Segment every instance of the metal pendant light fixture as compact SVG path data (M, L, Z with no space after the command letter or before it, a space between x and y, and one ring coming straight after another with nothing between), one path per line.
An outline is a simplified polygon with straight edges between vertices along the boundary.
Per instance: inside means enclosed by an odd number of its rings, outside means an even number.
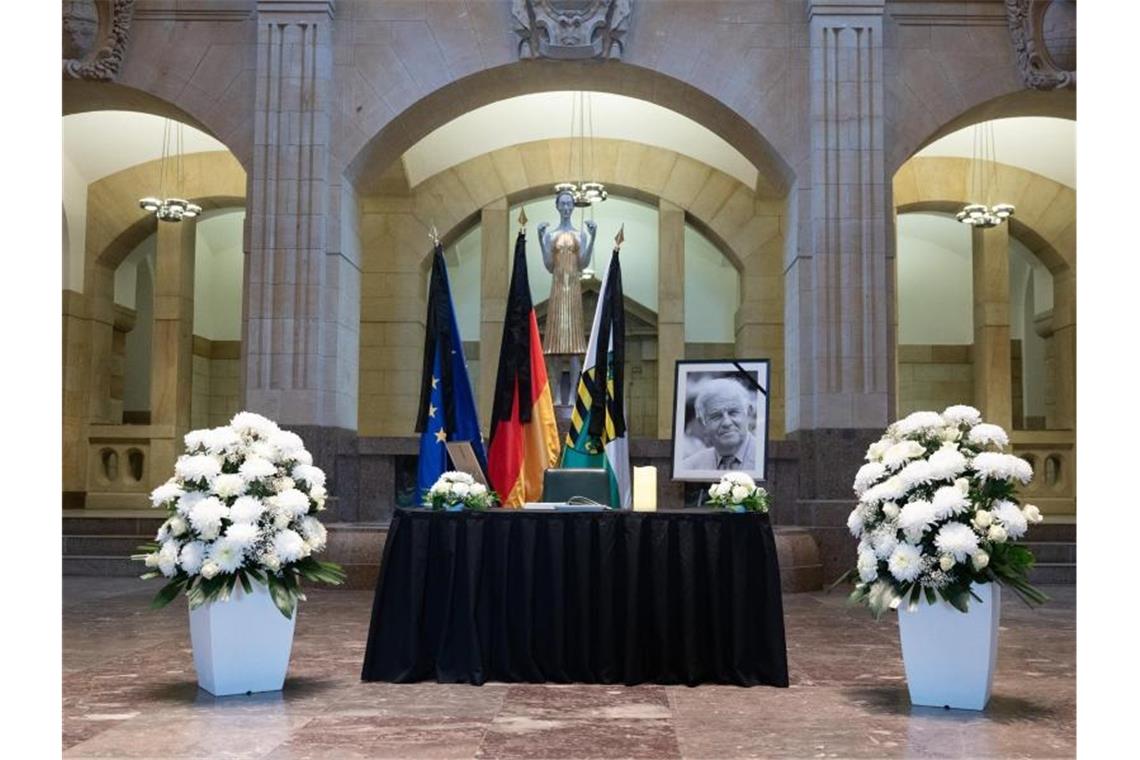
M184 125L167 118L164 125L162 153L159 166L158 195L141 198L138 205L149 213L154 213L159 221L178 222L198 216L202 211L201 207L179 196L184 194L185 184L183 137Z

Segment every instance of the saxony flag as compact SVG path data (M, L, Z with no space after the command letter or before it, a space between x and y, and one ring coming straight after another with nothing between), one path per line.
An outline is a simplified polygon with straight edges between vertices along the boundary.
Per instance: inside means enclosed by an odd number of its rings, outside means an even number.
M631 476L624 404L624 306L618 249L615 248L602 283L574 408L562 462L563 468L605 468L610 479L611 505L626 508L631 507Z
M557 462L559 447L558 435L539 331L531 297L526 259L525 231L520 231L516 243L512 276L504 324L492 413L487 477L505 507L519 507L526 503L540 500L543 486L543 472Z

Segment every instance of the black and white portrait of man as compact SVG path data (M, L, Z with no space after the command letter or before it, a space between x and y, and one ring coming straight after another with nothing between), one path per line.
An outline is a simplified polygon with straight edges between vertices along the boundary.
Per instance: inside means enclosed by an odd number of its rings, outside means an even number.
M763 479L767 416L767 362L753 360L735 362L678 362L674 424L674 479L715 482L728 471L744 472L758 479Z

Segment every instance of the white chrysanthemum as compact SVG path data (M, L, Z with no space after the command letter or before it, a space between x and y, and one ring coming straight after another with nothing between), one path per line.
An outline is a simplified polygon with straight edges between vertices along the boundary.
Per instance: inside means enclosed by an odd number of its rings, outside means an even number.
M871 444L868 448L865 459L870 462L877 462L881 461L886 451L898 441L888 436L886 436Z
M257 521L265 510L265 504L258 498L251 496L242 496L237 499L231 507L230 515L230 519L235 522L253 523Z
M291 460L295 458L296 453L304 449L304 444L300 436L290 431L284 430L278 430L269 437L269 442L277 448L283 458Z
M930 527L936 520L935 508L930 502L922 500L915 500L903 506L898 519L899 528L904 532L908 541L917 544Z
M280 493L295 488L297 484L292 477L283 477L274 480L272 488L275 493Z
M956 486L944 486L936 490L932 499L932 503L935 516L939 519L945 519L951 516L959 514L969 508L970 504L969 498Z
M1028 522L1024 513L1016 504L1010 501L1003 500L996 503L993 509L994 516L1004 527L1008 537L1015 540L1021 538L1027 532Z
M215 564L221 573L233 573L242 566L244 556L243 547L237 542L228 538L220 538L209 549L209 560Z
M935 412L929 411L917 411L894 423L892 427L895 435L902 437L920 434L927 434L944 426L945 422L942 416Z
M301 450L295 454L295 461L300 464L309 465L313 465L313 459L311 453L306 450Z
M886 473L886 467L880 462L869 462L860 467L855 477L853 486L856 496L861 496L873 484Z
M303 557L306 548L303 537L291 529L282 530L274 539L273 544L274 552L283 564L291 563Z
M978 550L978 537L970 527L962 523L952 522L941 527L935 537L935 545L941 554L951 554L957 562L963 562Z
M199 491L190 491L179 497L177 504L177 512L187 517L195 506L207 497L206 493Z
M240 435L233 429L227 426L221 426L209 430L204 442L210 452L216 454L223 454L231 452L239 447L242 442Z
M158 507L166 504L171 501L179 498L185 493L184 489L173 479L151 491L150 497L153 506Z
M301 532L314 551L320 551L325 547L327 540L327 530L319 520L313 517L305 517L301 522Z
M971 426L978 425L982 420L980 411L973 407L968 405L953 405L945 409L942 413L942 417L948 424L959 425L965 424Z
M279 430L278 426L270 420L255 413L243 411L236 414L231 420L229 426L240 434L255 434L264 438L268 438Z
M922 444L912 440L904 440L894 445L884 453L882 460L883 464L890 470L896 469L908 460L923 456L926 450Z
M900 582L914 581L922 573L923 567L921 552L919 548L906 542L897 545L889 556L888 560L888 568L892 575Z
M469 484L462 482L454 482L451 486L451 492L452 496L461 499L467 496L469 489Z
M194 455L184 455L179 457L175 465L176 475L186 481L194 481L209 480L221 473L222 462L215 456L208 454L198 454Z
M946 443L929 457L931 480L943 480L955 478L967 468L968 460L954 443Z
M932 469L930 463L924 459L918 459L909 463L900 471L898 475L904 486L908 491L916 486L927 483L934 479Z
M861 501L865 503L874 504L885 501L896 501L902 498L906 494L906 489L901 479L897 476L892 476L885 481L874 486L867 490L863 495Z
M272 443L262 440L255 440L246 448L246 456L259 458L276 463L280 457L280 453Z
M885 517L889 520L897 520L900 513L900 508L896 502L891 501L883 504L882 507L882 511Z
M207 429L201 429L188 432L184 436L184 444L187 451L195 454L200 449L206 449L210 431Z
M475 496L481 496L487 493L487 488L484 484L476 483L470 487L470 493Z
M1038 507L1032 504L1028 504L1023 508L1023 512L1028 522L1034 524L1042 522L1044 519Z
M327 492L324 486L313 486L310 490L309 495L317 504L319 508L323 507L325 501L327 497ZM484 491L487 489L483 486Z
M160 526L155 535L155 542L161 543L167 540L171 534L170 532L169 521L164 521Z
M180 544L176 540L170 539L163 543L157 555L157 564L160 571L165 577L171 577L177 573Z
M977 446L995 446L1000 449L1006 447L1009 443L1009 439L1005 430L997 425L986 423L981 423L973 427L969 432L967 438L970 443Z
M259 538L259 530L258 526L252 523L244 522L232 524L227 528L224 535L224 539L232 541L238 545L243 549L247 548Z
M898 545L897 530L897 525L888 522L880 525L869 533L869 540L874 552L879 559L887 559L893 552Z
M449 471L444 473L441 477L444 480L455 483L463 483L469 485L475 482L473 478L469 473L455 471Z
M199 502L190 510L189 519L191 524L201 537L207 540L211 540L216 537L220 531L222 519L228 516L230 510L222 501L215 497L207 497Z
M302 492L296 489L291 489L270 497L270 501L278 510L287 511L294 515L301 516L308 512L310 504L308 496Z
M974 457L971 464L983 480L988 479L1002 480L1015 479L1027 484L1032 478L1032 469L1026 461L1014 455L993 452L982 452Z
M214 493L223 500L242 495L246 490L246 481L240 474L220 474L214 478L211 483L211 487Z
M863 582L872 582L878 577L878 559L873 551L861 551L858 556L857 567L860 577Z
M295 481L302 481L306 483L310 486L321 485L325 485L326 481L326 477L324 471L317 467L310 465L299 465L293 467L292 476Z
M732 491L732 497L733 501L739 503L750 496L754 490L743 484L738 484L733 486Z
M200 541L193 541L184 545L180 551L179 562L183 570L190 575L194 575L200 571L205 555L205 544Z
M275 572L280 569L281 562L275 552L269 551L259 556L258 560L260 564L269 570Z
M278 473L276 467L270 460L257 456L250 456L239 468L240 475L247 481L251 481L273 477Z
M846 523L848 528L852 535L857 538L861 536L864 530L864 523L861 508L857 506L850 513Z

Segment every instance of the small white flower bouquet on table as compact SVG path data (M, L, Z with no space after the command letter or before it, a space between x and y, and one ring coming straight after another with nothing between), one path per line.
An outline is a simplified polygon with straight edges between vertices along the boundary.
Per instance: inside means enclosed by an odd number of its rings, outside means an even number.
M466 510L483 511L493 506L497 501L497 495L485 486L476 482L472 476L462 472L449 471L443 473L427 492L424 506L434 510L461 511Z
M710 486L708 504L715 508L736 512L769 512L769 495L765 489L756 485L755 481L746 473L731 472L724 475L719 482Z
M226 426L189 432L185 437L186 453L177 459L174 477L151 493L152 504L169 515L156 534L156 544L139 547L145 553L132 556L150 568L141 578L163 577L169 580L156 595L152 607L163 607L184 591L189 599L192 640L200 685L215 694L280 689L285 675L297 602L304 599L301 580L341 584L346 577L340 566L313 558L326 546L327 531L315 514L323 510L327 496L324 472L315 466L300 437L259 415L242 411ZM251 667L266 659L260 654L273 648L270 640L280 640L285 649L268 676L246 677ZM226 654L245 671L234 678L220 672L217 663ZM249 610L278 619L250 622ZM256 633L273 629L258 643ZM240 646L242 641L253 642L253 648Z
M867 604L877 619L888 609L898 609L900 635L912 703L982 710L988 698L993 674L1000 607L999 584L1011 589L1028 604L1042 604L1048 598L1028 583L1027 574L1035 562L1031 551L1015 543L1027 533L1028 524L1043 521L1038 507L1018 504L1016 488L1031 481L1034 473L1027 461L1005 452L1010 440L1001 427L983 422L977 409L959 404L940 413L920 410L889 426L884 437L870 446L852 485L859 501L846 523L859 542L856 567L839 579L856 583L850 601Z

